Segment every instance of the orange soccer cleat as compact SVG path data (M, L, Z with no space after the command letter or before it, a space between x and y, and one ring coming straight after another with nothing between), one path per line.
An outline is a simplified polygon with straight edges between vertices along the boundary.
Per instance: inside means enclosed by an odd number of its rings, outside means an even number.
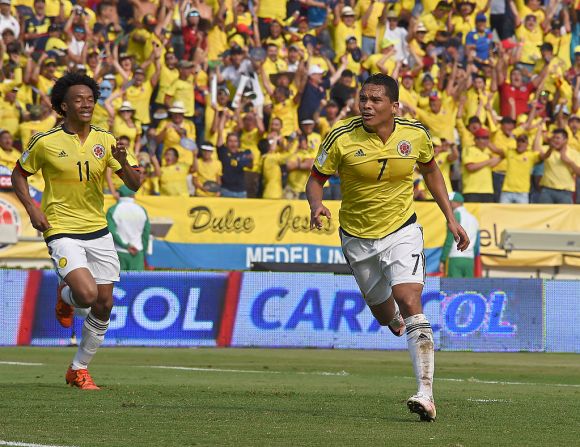
M62 282L57 288L57 300L55 309L56 317L59 322L63 327L67 328L71 327L73 322L74 316L74 307L64 302L61 295L62 289L66 286L66 282Z
M65 376L66 383L71 386L77 387L83 390L101 390L94 382L87 369L73 370L71 365L68 369Z

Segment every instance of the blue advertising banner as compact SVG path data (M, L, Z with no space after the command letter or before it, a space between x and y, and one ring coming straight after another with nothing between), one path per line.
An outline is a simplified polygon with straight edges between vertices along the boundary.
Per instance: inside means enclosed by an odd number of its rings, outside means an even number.
M375 322L352 277L324 274L295 274L245 273L232 342L233 346L304 347L380 349L407 349L405 337L396 338ZM542 350L542 282L531 280L456 280L428 278L422 298L425 313L432 325L437 349L491 351Z
M545 321L546 351L551 352L573 352L580 353L580 281L545 281L545 295L546 317Z
M443 322L439 348L445 350L500 351L543 351L543 313L542 280L521 279L441 279L441 295L440 299Z
M114 288L114 306L108 331L104 344L109 345L188 346L215 346L223 309L227 277L227 273L204 273L128 272L121 275L121 282ZM54 295L57 285L56 275L52 272L44 272L35 313L31 345L65 345L69 343L73 332L79 335L82 330L82 318L75 318L74 329L61 328L54 316Z
M28 276L28 272L24 271L6 270L0 270L0 328L0 345L17 345L25 294L24 289Z
M305 347L367 349L406 349L406 337L397 338L376 323L364 301L352 276L321 273L296 273L236 272L221 273L201 272L134 272L124 274L114 290L114 306L105 345L182 346L214 346ZM427 278L422 298L424 312L432 325L437 350L525 351L580 352L580 281L548 281L524 279L449 279ZM0 270L0 345L68 345L82 334L82 318L77 318L72 329L61 328L54 316L56 277L53 271L20 271Z

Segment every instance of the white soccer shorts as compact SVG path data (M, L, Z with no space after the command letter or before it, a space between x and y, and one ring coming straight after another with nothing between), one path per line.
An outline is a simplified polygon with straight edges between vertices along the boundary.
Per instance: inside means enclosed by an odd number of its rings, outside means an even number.
M425 257L423 251L423 240L422 227L417 223L413 223L381 239L366 239L349 236L342 231L340 233L343 253L352 270L354 276L366 302L370 306L381 304L391 296L393 286L405 283L414 283L425 284Z
M117 253L115 249L112 235L110 233L99 238L90 240L82 240L65 237L53 240L48 243L48 249L58 275L63 279L72 271L79 268L87 268L94 278L97 284L108 284L120 281L120 265Z

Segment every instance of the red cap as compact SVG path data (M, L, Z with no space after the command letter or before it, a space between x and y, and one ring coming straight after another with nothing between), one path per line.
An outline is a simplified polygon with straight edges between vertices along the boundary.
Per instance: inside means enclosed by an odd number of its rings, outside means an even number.
M488 130L482 127L482 128L477 129L474 133L474 136L477 138L488 138L490 134Z
M405 78L408 77L412 78L414 77L412 72L410 71L405 71L401 73L401 78Z

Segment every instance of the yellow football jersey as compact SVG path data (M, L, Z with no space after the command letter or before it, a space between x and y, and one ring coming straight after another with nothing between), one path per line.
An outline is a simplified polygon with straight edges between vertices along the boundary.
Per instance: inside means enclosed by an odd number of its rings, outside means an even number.
M339 215L340 226L348 233L361 238L381 238L397 230L415 213L413 198L413 171L416 162L425 163L430 162L434 156L433 147L429 133L419 121L395 118L395 129L385 144L376 134L365 130L361 117L354 117L338 122L322 143L314 163L316 170L325 175L331 175L339 171L343 199Z
M112 154L111 147L116 144L115 138L111 133L93 126L85 142L81 144L78 135L70 132L60 125L48 131L32 136L27 149L19 159L20 166L26 173L33 174L41 170L46 185L42 200L42 208L51 226L43 235L48 240L60 235L88 235L101 232L107 228L107 222L103 209L104 199L101 187L106 168L110 167L114 172L122 168ZM137 162L134 156L128 152L127 158L131 166L137 167Z

